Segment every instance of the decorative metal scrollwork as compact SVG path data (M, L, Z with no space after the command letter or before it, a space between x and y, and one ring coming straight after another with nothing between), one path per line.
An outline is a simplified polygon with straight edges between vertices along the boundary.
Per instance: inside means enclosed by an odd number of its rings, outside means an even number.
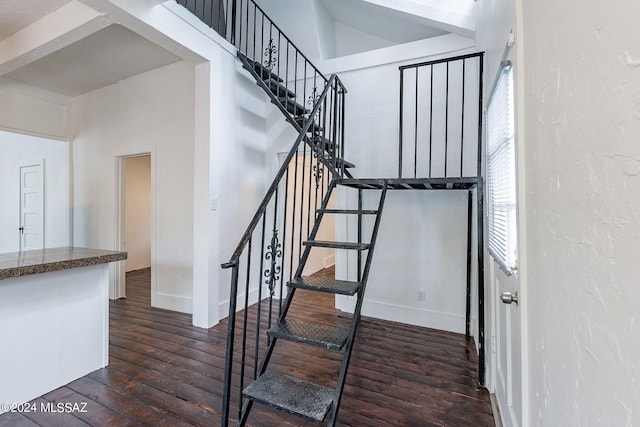
M282 257L282 245L279 243L278 230L274 228L272 237L270 243L267 247L267 251L265 255L265 259L270 260L270 267L264 271L264 276L268 279L264 282L269 286L270 294L273 298L275 291L276 281L280 279L279 275L281 271L281 267L277 265L277 259Z
M270 39L268 46L265 49L264 56L265 58L264 65L270 72L277 63L278 60L277 55L278 51L277 48L273 42L273 39Z
M312 92L309 96L307 100L307 105L310 105L312 108L318 100L320 96L318 94L318 90L317 86L315 87L314 87Z
M315 179L316 189L316 191L319 187L323 177L324 168L322 164L320 163L319 163L313 166L313 174Z
M320 97L317 86L315 88L314 86L312 93L308 96L307 101L306 103L313 109L314 106L318 101ZM317 112L315 116L316 119L319 120L322 108L320 107Z

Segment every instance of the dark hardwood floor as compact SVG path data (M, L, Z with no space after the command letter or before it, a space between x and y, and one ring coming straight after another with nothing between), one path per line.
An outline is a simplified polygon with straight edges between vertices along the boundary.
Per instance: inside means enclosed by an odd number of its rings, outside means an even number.
M86 403L85 412L61 413L8 413L0 416L0 426L120 426L139 425L162 426L219 426L225 348L226 322L208 330L191 326L191 315L150 308L149 269L127 273L127 299L110 302L110 365L32 401L38 406L42 403ZM354 426L494 426L488 392L477 387L477 358L475 348L463 335L363 317L358 333L339 415L339 424ZM314 372L313 379L319 382L339 365L339 355L309 346L282 344L273 358L274 365L283 372L299 375L303 367ZM255 405L248 424L258 426L307 426L306 421ZM333 306L333 295L299 291L295 311L300 318L308 317L320 305ZM339 312L329 309L329 315L313 318L322 322L343 322L346 318ZM294 362L283 360L285 353L298 356ZM332 270L321 272L331 276Z

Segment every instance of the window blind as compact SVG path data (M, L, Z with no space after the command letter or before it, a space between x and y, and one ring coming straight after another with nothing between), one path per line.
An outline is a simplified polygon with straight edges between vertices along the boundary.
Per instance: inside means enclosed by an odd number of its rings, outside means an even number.
M511 62L503 64L494 92L489 102L487 113L487 169L488 215L488 244L490 253L507 273L511 274L517 271L517 249L515 171L514 108L513 75Z

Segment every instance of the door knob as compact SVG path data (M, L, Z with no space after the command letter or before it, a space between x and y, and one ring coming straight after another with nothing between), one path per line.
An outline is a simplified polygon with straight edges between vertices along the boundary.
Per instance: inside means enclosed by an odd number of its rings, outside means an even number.
M506 291L501 293L501 301L506 304L509 304L514 303L518 304L518 295L517 290L514 294L510 292Z

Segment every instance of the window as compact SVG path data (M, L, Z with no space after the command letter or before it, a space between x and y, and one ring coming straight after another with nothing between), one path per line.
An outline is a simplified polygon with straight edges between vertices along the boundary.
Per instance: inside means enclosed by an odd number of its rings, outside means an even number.
M504 62L502 67L498 81L489 103L487 114L487 180L488 202L488 231L489 251L507 274L514 274L517 270L517 248L515 170L514 125L514 99L512 66L510 62Z

